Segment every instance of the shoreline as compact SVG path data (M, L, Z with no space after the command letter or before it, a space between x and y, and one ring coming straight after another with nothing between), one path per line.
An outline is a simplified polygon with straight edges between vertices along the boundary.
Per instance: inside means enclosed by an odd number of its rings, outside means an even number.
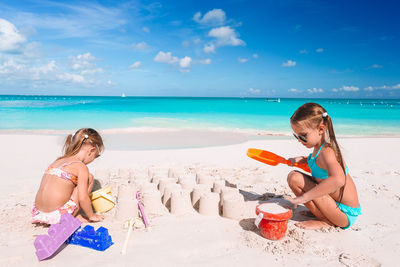
M164 133L216 133L220 133L244 135L248 136L250 141L252 137L282 137L285 139L288 137L292 137L292 131L269 131L257 129L231 128L220 127L212 128L206 127L202 128L186 127L127 127L125 128L116 128L96 129L101 134L113 135L114 134L135 134ZM65 129L0 129L0 135L9 135L16 134L27 135L31 134L36 135L67 135L71 133L75 130ZM400 133L396 134L340 134L336 133L337 138L400 138Z

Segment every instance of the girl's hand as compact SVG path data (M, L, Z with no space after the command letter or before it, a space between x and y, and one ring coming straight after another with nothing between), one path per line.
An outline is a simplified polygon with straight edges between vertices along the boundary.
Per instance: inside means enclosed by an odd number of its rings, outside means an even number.
M104 219L104 215L101 215L95 214L89 218L89 221L94 222L99 222L103 220Z
M291 158L287 159L291 162L291 166L295 165L293 164L296 163L296 158Z
M303 158L304 157L302 157L297 157L293 158L291 158L287 159L291 162L291 166L293 166L295 162L296 163L300 162Z
M296 209L298 204L302 204L307 202L307 200L306 202L303 196L302 196L294 198L293 198L289 196L284 196L284 199L292 203L293 205L293 209Z

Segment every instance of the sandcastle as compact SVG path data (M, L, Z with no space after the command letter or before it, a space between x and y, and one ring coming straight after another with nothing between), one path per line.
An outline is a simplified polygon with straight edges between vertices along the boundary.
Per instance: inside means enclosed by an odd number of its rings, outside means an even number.
M124 221L134 218L139 217L138 208L138 202L136 198L136 192L141 191L141 202L146 215L162 215L169 212L173 215L180 216L193 213L197 210L199 214L207 216L222 216L231 219L238 220L243 216L244 206L244 198L237 188L226 186L227 182L220 177L211 175L206 173L187 173L171 168L167 169L161 170L148 169L144 170L119 169L115 174L108 170L99 170L95 172L96 178L102 181L102 186L107 185L114 186L113 194L117 199L117 203L115 211L115 219Z

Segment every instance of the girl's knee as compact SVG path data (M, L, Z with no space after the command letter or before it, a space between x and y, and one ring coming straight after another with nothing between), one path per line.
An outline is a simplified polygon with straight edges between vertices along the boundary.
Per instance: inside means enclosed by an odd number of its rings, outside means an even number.
M303 178L303 175L300 173L296 171L291 171L288 175L287 180L288 184L290 187L295 186L300 184Z

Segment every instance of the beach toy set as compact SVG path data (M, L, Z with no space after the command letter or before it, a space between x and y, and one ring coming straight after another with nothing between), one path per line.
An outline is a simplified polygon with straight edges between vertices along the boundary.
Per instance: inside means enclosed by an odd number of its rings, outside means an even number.
M106 228L102 227L95 231L93 227L89 225L85 226L82 230L77 230L81 227L81 222L70 214L66 213L61 216L60 223L51 225L48 231L48 235L41 235L37 236L34 242L37 257L39 261L50 258L53 255L59 250L64 243L69 244L74 244L98 250L103 251L113 244L111 237Z
M288 220L292 217L292 210L282 207L275 203L264 203L256 206L256 213L258 216L256 220L256 224L260 230L262 236L268 239L273 240L278 240L284 237L286 233L287 229L287 224Z

